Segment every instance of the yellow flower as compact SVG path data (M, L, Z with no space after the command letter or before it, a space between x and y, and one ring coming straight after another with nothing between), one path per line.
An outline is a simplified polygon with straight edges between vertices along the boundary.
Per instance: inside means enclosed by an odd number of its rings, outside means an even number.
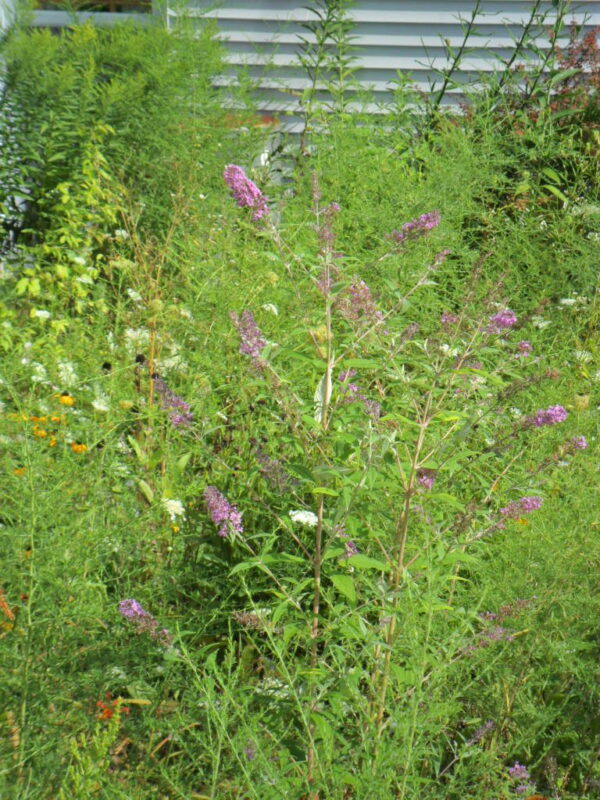
M52 447L56 446L57 442L56 436L52 436L49 441L49 446Z
M180 527L177 525L174 524L170 526L174 534L178 533L180 531Z
M21 476L24 475L26 471L26 467L19 467L21 468L16 468L13 470L13 474L17 476Z
M47 431L43 429L36 426L33 429L33 433L36 437L41 438L45 438L47 435Z
M86 452L87 451L87 447L85 444L77 442L71 442L70 445L72 451L77 454L81 454Z
M68 392L64 392L59 395L55 395L58 399L61 404L65 406L71 407L75 404L75 400Z
M50 417L51 422L56 423L60 423L64 421L64 417L54 415Z

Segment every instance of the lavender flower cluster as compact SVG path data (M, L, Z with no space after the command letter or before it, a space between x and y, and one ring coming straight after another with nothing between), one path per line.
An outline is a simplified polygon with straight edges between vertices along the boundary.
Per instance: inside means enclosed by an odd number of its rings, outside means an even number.
M527 424L532 425L535 427L550 426L565 421L568 415L566 409L560 405L555 405L547 408L538 410L535 415L534 415L526 419Z
M340 372L339 381L342 385L342 390L345 403L361 402L365 411L374 421L378 420L381 414L381 407L380 403L365 396L361 391L359 386L348 380L356 375L356 371L352 369Z
M212 521L219 528L218 532L221 537L226 538L231 533L243 534L242 513L238 511L237 507L229 502L214 486L208 486L203 493L206 506Z
M523 513L530 513L541 508L542 503L543 501L541 497L533 496L525 496L516 501L511 501L507 506L500 509L500 514L506 519L519 519Z
M153 379L155 389L161 400L161 406L163 410L169 410L169 417L172 425L176 428L188 426L193 422L193 415L190 409L190 405L182 398L174 393L160 376L154 374Z
M437 476L437 471L432 469L422 468L417 471L417 481L420 485L429 490L432 490Z
M172 640L170 633L166 628L159 629L159 624L155 618L147 611L143 607L138 601L132 598L128 598L119 603L119 613L134 626L136 633L141 634L146 633L162 645L166 647L170 645Z
M510 309L505 309L489 317L489 324L487 328L487 333L502 333L503 331L511 329L517 322L517 318L514 312Z
M433 229L439 226L441 219L439 211L435 210L403 224L400 230L394 230L388 237L399 243L403 243L410 238L416 238L426 234Z
M238 207L248 207L253 209L252 220L258 221L269 213L266 199L260 190L252 180L248 178L242 167L235 165L227 165L222 176L230 189Z
M264 367L264 361L261 356L263 349L267 346L267 342L263 337L251 311L244 310L240 318L235 312L231 311L229 316L239 335L240 339L240 347L239 352L250 357L254 366L258 368Z
M340 313L345 319L354 322L360 322L370 324L382 323L384 320L384 314L377 307L374 301L370 290L368 286L362 279L353 284L340 295L337 305Z

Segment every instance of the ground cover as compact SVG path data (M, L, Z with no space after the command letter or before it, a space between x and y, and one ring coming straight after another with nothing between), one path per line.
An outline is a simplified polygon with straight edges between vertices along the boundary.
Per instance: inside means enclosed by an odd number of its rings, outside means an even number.
M14 241L5 258L2 286L2 595L2 796L18 798L430 798L593 797L598 795L598 427L597 249L599 230L595 133L563 127L550 115L481 108L461 119L436 118L419 134L342 116L311 137L311 154L290 162L288 180L256 160L263 144L256 129L233 122L209 82L219 63L216 48L190 110L190 60L213 46L208 35L197 51L182 31L179 70L160 70L180 52L162 32L100 32L84 27L63 41L33 34L13 42L6 102L19 109L40 57L51 89L71 92L63 116L40 93L15 130L10 173L29 198L25 218L4 199L4 219L13 219Z

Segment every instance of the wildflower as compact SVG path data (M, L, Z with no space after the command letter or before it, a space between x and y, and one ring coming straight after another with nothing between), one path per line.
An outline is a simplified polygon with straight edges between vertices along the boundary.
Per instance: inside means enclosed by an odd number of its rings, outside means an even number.
M394 230L388 237L401 244L409 238L416 238L427 233L431 230L437 227L440 223L441 219L439 211L435 210L424 214L417 218L403 224L400 230Z
M73 386L78 380L73 364L68 361L64 360L58 362L58 374L61 383L66 386Z
M187 402L173 392L159 375L153 375L154 386L161 400L161 406L163 410L168 410L171 423L176 429L182 426L187 426L193 422L193 415Z
M55 395L58 399L59 403L67 407L71 407L75 405L75 401L74 397L67 392L64 392L59 395Z
M423 468L418 470L417 475L417 480L419 484L429 490L433 488L436 478L437 474L437 470Z
M548 409L539 409L533 417L528 418L527 422L535 427L550 426L564 421L568 415L566 409L560 405L550 406Z
M314 528L318 522L318 517L313 512L306 510L289 510L289 515L293 522L294 522Z
M590 351L582 350L574 350L574 356L575 360L581 363L588 363L592 360L593 356Z
M48 434L46 430L42 429L35 425L32 431L35 436L39 438L46 438Z
M571 438L570 443L574 449L578 450L582 450L588 448L588 444L585 436L578 436Z
M523 340L518 342L516 346L515 358L527 357L531 353L533 348L529 341Z
M24 475L26 471L26 467L21 467L13 469L13 474L17 476L22 476Z
M94 399L91 404L94 409L95 410L102 413L107 413L109 410L109 403L108 398L104 395L98 394Z
M444 311L441 316L441 321L442 325L453 325L459 323L459 317L455 314Z
M506 309L491 316L490 315L487 331L490 333L500 333L504 330L507 330L513 327L517 322L517 317L511 309Z
M493 731L496 727L496 723L492 720L488 720L488 721L478 728L473 735L467 742L468 745L472 745L480 742L489 732Z
M262 351L267 345L257 324L251 312L247 310L239 317L234 311L230 312L230 318L240 337L240 345L239 352L250 357L254 365L258 367L264 366L264 362L261 356Z
M249 179L242 168L236 165L227 165L222 176L229 187L238 206L239 207L248 207L254 209L252 216L253 221L258 221L263 217L268 214L268 209L265 197L253 181Z
M170 518L173 523L176 521L177 517L185 517L185 508L183 504L180 500L173 499L163 498L162 503Z
M168 646L171 642L171 638L170 634L166 628L159 629L159 623L138 601L132 598L128 598L119 602L119 613L133 625L138 634L147 633L154 639L164 646Z
M50 447L55 447L57 443L57 439L56 436L51 436L51 437L48 443Z
M529 513L540 508L543 502L542 498L535 496L526 496L517 501L511 501L507 506L500 509L500 514L505 518L517 520L519 519L522 513Z
M518 762L514 762L516 763L508 770L511 779L520 780L529 780L529 773L526 767Z
M70 447L73 452L77 454L81 454L86 452L88 448L85 444L78 442L71 442Z
M219 528L218 532L220 536L226 538L229 533L243 533L242 516L235 505L231 504L214 486L208 486L204 491L204 497L208 511L214 524Z
M36 309L32 311L32 316L36 318L41 319L47 320L51 317L51 313L47 310L41 309Z
M562 306L566 307L570 307L574 306L577 302L575 298L563 298L559 300L559 304Z
M379 402L368 398L360 392L360 387L355 383L347 381L356 375L356 371L352 369L349 370L342 371L339 376L339 380L343 385L343 391L345 398L345 402L350 403L357 401L361 402L365 411L374 421L378 420L381 414L381 406Z
M340 313L346 320L365 322L369 324L381 324L384 320L384 315L377 307L373 299L370 289L362 279L354 283L339 296L337 305Z

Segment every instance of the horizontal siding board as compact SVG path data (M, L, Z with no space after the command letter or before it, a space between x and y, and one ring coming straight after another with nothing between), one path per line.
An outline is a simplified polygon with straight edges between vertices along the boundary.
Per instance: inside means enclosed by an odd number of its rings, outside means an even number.
M430 92L432 85L440 86L440 77L435 73L449 64L444 40L456 49L462 43L464 27L476 5L474 0L369 0L357 0L348 11L354 22L352 42L358 68L353 76L363 88L372 90L373 108L381 109L391 98L399 73L410 75L416 90ZM219 29L219 36L226 44L226 59L229 66L222 78L222 84L235 81L235 70L241 68L257 85L257 97L261 112L291 114L299 109L299 96L310 84L298 61L300 37L312 40L312 35L302 24L317 19L299 0L225 0L216 8L207 0L189 0L188 12L192 17L216 19ZM503 63L511 58L514 46L530 16L533 0L484 0L475 25L476 33L471 39L459 73L452 78L459 85L446 93L444 104L453 106L465 100L459 84L470 84L470 92L479 76L503 69ZM573 5L576 11L568 16L588 29L600 25L600 0L584 0ZM546 30L556 19L556 10L551 0L542 3L543 24L535 31L537 47L546 51L550 45ZM568 42L568 30L558 41L563 48ZM297 118L283 119L286 127L297 124ZM523 53L518 60L522 62L528 55ZM534 62L536 58L531 52L528 57Z

